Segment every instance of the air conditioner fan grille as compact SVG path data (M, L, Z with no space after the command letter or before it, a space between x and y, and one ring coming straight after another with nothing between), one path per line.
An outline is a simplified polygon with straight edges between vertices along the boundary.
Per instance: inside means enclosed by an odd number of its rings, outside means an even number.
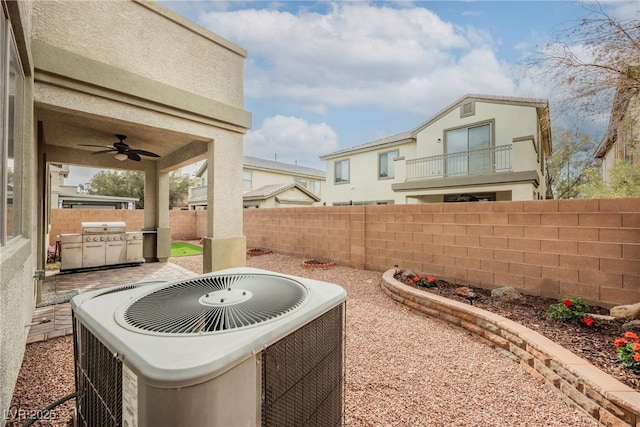
M183 335L222 332L247 327L275 319L290 312L302 304L307 295L307 287L287 277L257 274L236 275L213 275L184 280L156 290L134 301L124 310L123 319L126 324L134 329L160 334Z

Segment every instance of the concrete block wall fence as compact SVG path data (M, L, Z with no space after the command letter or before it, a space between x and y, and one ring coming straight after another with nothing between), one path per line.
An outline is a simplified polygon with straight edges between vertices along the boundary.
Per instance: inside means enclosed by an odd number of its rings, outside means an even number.
M555 298L578 296L593 304L608 306L640 302L640 198L633 199L554 200L546 201L326 207L244 210L244 229L248 248L258 247L293 256L327 259L345 265L382 272L397 265L459 283L491 288L509 285L529 294ZM50 245L55 244L55 236L62 233L78 233L83 221L125 221L128 231L141 230L143 222L143 210L89 210L53 209ZM206 235L207 211L170 211L172 240L197 239Z
M492 288L509 285L529 294L555 298L578 296L593 304L608 306L640 302L640 198L634 199L553 200L547 201L330 207L248 210L244 212L244 233L247 238L247 246L267 248L280 253L305 257L324 257L343 265L383 272L395 265L463 284Z
M56 236L68 233L81 233L81 222L100 222L121 221L125 222L127 231L138 231L143 228L144 220L144 210L121 210L85 209L52 209L52 219L49 237L49 246L55 245ZM207 211L193 211L171 210L169 216L172 240L196 240L206 235Z

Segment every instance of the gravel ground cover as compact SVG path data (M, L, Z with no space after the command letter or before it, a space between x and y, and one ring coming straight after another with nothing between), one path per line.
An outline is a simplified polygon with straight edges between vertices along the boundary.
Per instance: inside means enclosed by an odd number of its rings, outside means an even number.
M420 315L392 301L380 289L381 273L337 266L329 269L306 269L301 266L302 259L274 254L247 258L248 266L336 283L344 287L349 295L347 303L347 343L346 426L598 426L596 422L564 403L557 394L527 374L514 362L474 339L468 334L435 319ZM72 343L68 336L28 346L14 401L26 410L39 408L73 390ZM202 272L202 258L198 257L171 258L171 262L198 273ZM40 425L65 426L69 413L59 410L57 419ZM26 386L30 382L38 383L38 387Z

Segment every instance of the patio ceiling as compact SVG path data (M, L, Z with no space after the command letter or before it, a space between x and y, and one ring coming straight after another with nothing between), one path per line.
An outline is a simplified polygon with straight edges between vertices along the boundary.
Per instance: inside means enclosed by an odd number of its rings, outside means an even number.
M142 170L149 166L149 162L157 163L158 170L167 171L176 169L206 158L207 142L199 140L196 136L107 117L76 111L70 111L41 104L36 106L36 116L39 123L39 131L44 142L47 161L52 162L106 168L129 169ZM117 141L116 134L126 135L126 142L131 148L149 151L159 154L160 158L145 157L139 162L131 160L118 161L111 153L93 155L93 151L100 151L100 147L85 147L78 144L89 144L105 146L105 150Z

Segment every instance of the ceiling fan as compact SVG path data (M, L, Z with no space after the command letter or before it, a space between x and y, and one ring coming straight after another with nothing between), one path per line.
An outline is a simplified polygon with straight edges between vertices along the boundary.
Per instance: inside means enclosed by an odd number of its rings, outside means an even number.
M108 149L93 152L93 154L115 153L115 159L122 161L129 159L136 161L141 161L141 156L145 156L159 158L159 154L144 150L133 149L123 141L127 138L125 135L117 134L116 137L120 140L113 144L113 146L96 145L90 144L78 144L81 146L105 148Z

